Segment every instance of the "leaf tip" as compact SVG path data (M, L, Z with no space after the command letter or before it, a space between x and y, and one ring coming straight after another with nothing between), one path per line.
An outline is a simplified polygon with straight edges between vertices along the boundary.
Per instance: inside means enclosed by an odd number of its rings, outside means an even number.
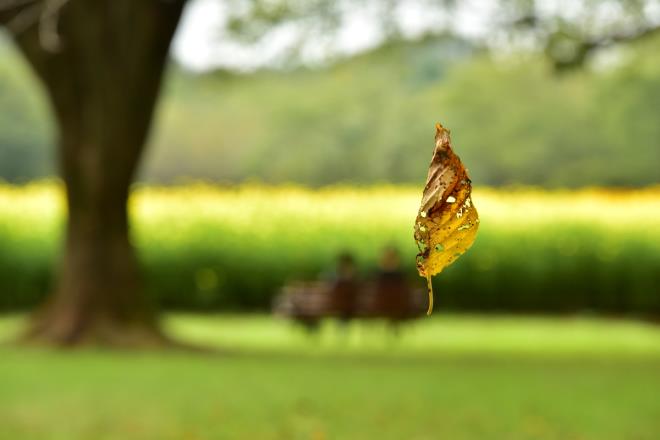
M436 129L436 133L435 137L436 143L436 147L442 148L446 148L449 144L450 134L450 130L446 129L441 123L437 122L435 127Z

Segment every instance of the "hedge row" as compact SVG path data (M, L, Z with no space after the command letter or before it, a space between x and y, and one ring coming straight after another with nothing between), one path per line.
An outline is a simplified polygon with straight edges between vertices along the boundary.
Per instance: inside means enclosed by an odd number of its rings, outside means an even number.
M332 267L335 256L342 251L354 252L365 279L375 267L382 248L390 244L399 247L412 283L426 284L415 273L412 228L420 195L418 189L394 187L305 189L301 188L247 186L228 188L193 185L183 187L138 189L132 201L133 232L149 294L165 309L206 310L264 310L283 283L293 279L313 279ZM477 188L474 199L481 216L480 231L473 249L434 280L438 310L565 312L583 310L602 312L660 314L660 192L658 188L632 192L596 190L552 193L530 190L495 191ZM23 187L0 187L0 310L26 309L42 301L52 282L63 218L60 187L54 182Z

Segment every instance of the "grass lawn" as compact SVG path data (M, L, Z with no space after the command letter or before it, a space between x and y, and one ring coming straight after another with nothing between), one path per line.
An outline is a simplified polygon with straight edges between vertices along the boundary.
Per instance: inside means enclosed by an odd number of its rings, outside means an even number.
M165 324L182 339L223 348L220 354L135 353L86 350L71 352L18 348L7 345L0 346L0 439L124 440L143 439L517 439L660 439L660 327L637 322L583 318L522 318L466 316L436 316L408 325L396 338L378 323L354 325L345 330L330 322L313 338L282 322L263 316L170 316ZM10 339L20 326L22 317L0 317L0 339Z

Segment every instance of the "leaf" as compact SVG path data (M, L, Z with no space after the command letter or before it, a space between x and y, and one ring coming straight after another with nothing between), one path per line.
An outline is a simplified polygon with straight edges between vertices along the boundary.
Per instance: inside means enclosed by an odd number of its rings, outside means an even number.
M469 249L475 239L479 224L478 214L471 198L471 182L463 165L451 147L450 132L440 124L436 124L435 148L414 229L414 236L420 252L417 256L417 268L420 276L427 278L429 298L429 306L427 314L431 314L433 306L433 297L431 277L439 273Z

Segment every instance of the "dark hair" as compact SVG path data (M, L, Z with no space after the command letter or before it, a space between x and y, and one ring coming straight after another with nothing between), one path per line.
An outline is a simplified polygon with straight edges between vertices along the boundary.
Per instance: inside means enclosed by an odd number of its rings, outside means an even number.
M337 260L339 264L354 264L355 260L353 256L350 252L346 251L342 251L342 252L338 254Z

